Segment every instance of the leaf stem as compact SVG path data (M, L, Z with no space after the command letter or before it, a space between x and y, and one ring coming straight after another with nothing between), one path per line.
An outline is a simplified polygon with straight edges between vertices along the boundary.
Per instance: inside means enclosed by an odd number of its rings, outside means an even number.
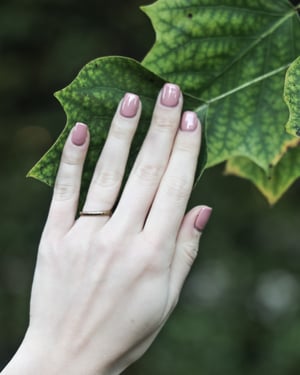
M215 102L225 98L252 85L264 80L277 74L287 69L291 64L292 63L289 63L285 65L267 73L256 78L249 82L247 82L239 86L220 95L207 101L205 105L207 106L208 105ZM200 111L203 107L203 105L202 105L196 109L196 111Z

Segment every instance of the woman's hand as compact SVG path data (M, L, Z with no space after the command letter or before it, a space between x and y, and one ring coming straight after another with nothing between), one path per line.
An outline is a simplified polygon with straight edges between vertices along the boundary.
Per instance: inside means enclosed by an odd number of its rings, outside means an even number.
M116 208L111 216L76 216L82 170L89 143L88 127L80 122L73 128L64 148L48 218L41 240L32 291L29 327L22 345L15 358L2 374L15 374L14 369L19 368L23 374L62 374L67 375L118 374L145 352L166 321L176 304L185 279L196 256L201 232L209 218L212 209L205 206L197 206L185 215L186 206L191 192L200 147L201 129L196 115L192 112L181 114L183 98L177 85L166 84L159 95L149 130ZM139 98L133 94L126 94L121 102L113 120L107 140L96 167L83 210L85 212L110 210L116 202L120 189L131 142L137 126L142 108Z

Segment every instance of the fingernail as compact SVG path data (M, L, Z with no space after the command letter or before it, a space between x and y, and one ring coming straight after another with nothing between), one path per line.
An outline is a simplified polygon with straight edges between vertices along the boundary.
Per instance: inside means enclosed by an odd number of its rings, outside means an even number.
M180 125L181 130L186 131L195 131L198 125L198 120L197 116L194 112L188 111L186 112L184 112L181 122L181 127Z
M126 93L123 99L121 107L120 112L122 116L130 118L134 117L137 113L139 105L139 98L137 95L130 93Z
M83 124L84 123L77 122L72 131L72 133L71 140L74 145L80 146L84 144L86 140L87 136L87 125Z
M212 208L207 206L205 206L200 209L200 210L194 224L195 228L200 232L202 232L208 222L212 212Z
M170 107L174 107L178 105L180 96L180 89L178 85L168 83L164 85L161 96L161 104Z

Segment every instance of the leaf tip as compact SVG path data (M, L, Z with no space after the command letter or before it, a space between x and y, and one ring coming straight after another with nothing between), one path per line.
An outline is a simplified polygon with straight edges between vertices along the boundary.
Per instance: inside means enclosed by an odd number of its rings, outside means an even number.
M152 4L145 5L141 5L139 8L140 10L148 16L148 10L156 3L152 3Z
M59 90L55 92L54 91L53 95L58 101L60 99L60 95L62 90Z

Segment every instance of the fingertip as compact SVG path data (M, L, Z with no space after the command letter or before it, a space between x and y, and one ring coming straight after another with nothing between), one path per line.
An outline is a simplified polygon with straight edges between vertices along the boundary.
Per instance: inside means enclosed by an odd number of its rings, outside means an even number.
M197 215L194 221L194 228L199 232L203 232L211 216L212 212L212 208L208 206L200 206L197 212Z
M199 233L201 234L205 228L209 220L212 213L212 208L206 205L198 205L200 206L196 206L189 211L185 216L182 223L181 228L182 235L185 237L194 237L194 235Z
M160 104L161 104L166 107L175 107L178 105L181 98L181 91L179 86L175 84L171 83L166 83L163 87L160 93Z
M140 103L140 99L138 95L131 93L126 93L120 103L119 107L119 111L120 115L126 118L133 118L138 114Z
M196 113L192 111L185 111L182 116L180 127L180 128L182 131L193 132L199 127L200 127L200 122L198 118Z
M132 129L136 129L141 115L142 109L142 102L139 96L133 93L126 92L122 98L119 102L113 118L111 123L110 132L113 132L118 135L123 135L124 126L128 125Z
M88 127L85 123L79 122L77 122L71 131L71 141L73 145L78 146L82 146L86 143L88 136Z

